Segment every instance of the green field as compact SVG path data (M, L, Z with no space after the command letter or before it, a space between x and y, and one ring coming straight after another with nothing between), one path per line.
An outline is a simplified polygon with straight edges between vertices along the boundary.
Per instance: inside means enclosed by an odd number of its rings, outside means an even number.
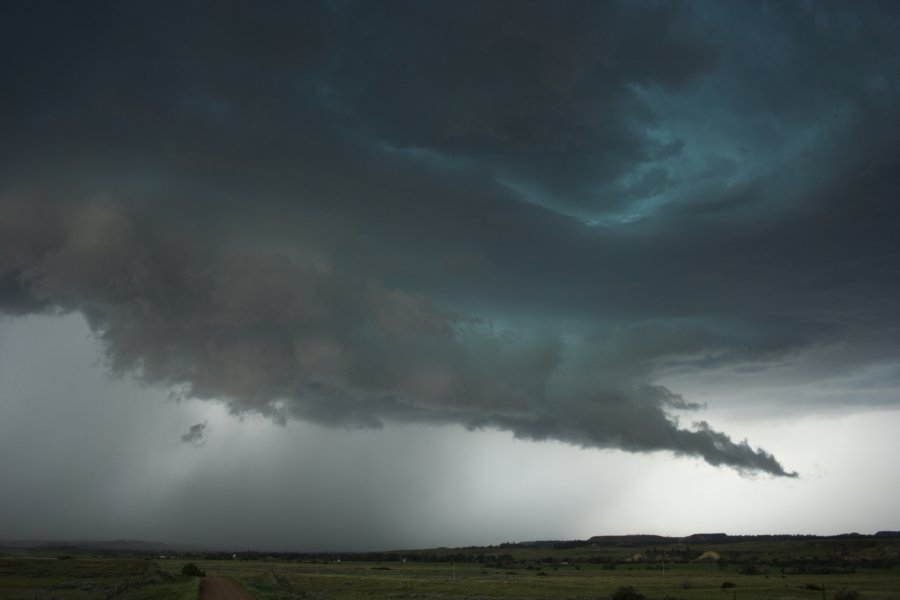
M103 556L76 554L56 556L40 552L0 553L0 600L69 600L116 599L151 600L160 599L183 600L195 600L198 595L200 579L182 576L178 573L161 568L158 562L142 557Z
M62 558L46 552L9 551L0 555L0 596L3 600L70 599L164 599L186 600L196 598L199 579L181 576L182 565L191 561L211 575L227 575L241 582L258 600L317 599L443 599L608 599L626 586L649 600L739 600L761 599L831 600L836 597L851 600L900 600L900 538L831 539L819 538L794 541L755 541L725 544L605 545L506 545L487 548L445 549L354 555L278 555L244 554L235 559L228 555L186 555L166 559L129 555L70 554Z

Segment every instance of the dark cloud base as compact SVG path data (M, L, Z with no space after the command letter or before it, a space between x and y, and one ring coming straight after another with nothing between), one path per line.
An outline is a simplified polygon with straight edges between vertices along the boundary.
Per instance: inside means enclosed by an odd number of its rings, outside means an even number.
M788 474L774 458L702 425L695 431L680 430L665 409L697 409L663 388L636 384L638 373L608 374L601 383L582 391L566 388L588 374L574 371L554 390L567 348L558 333L527 335L514 330L500 331L474 317L439 309L424 297L387 287L372 278L352 278L319 259L315 262L215 245L175 234L173 229L126 214L116 203L106 201L77 207L68 202L55 213L6 204L3 212L13 224L3 239L13 240L16 232L30 232L14 246L6 244L18 261L5 266L7 286L3 301L17 312L48 310L82 312L103 345L110 370L152 384L175 387L190 397L226 400L234 412L257 411L279 420L293 417L339 427L380 427L388 420L498 427L529 439L555 439L587 446L642 451L668 450L744 470ZM198 423L181 439L188 443L202 443L206 426Z
M807 389L839 376L861 389L896 390L896 381L871 374L897 357L898 231L898 14L894 4L577 2L305 3L256 7L237 2L187 2L174 9L141 2L83 5L47 1L9 7L0 27L0 72L10 91L0 101L0 310L8 314L82 312L101 341L110 371L279 420L295 418L336 427L380 427L389 422L456 423L509 430L519 437L638 452L668 451L744 471L793 476L768 452L734 440L703 422L681 429L676 414L701 408L661 384L669 374L750 373ZM892 401L850 388L816 397L856 409ZM185 433L187 444L203 439L203 428Z

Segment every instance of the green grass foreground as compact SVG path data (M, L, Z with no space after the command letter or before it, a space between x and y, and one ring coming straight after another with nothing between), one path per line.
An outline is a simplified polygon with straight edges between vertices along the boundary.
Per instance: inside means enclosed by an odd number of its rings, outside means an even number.
M181 575L182 566L190 561L210 575L226 575L239 581L257 600L328 599L490 600L495 599L640 600L634 593L630 599L618 591L625 587L650 600L900 600L900 538L870 539L860 540L803 540L694 545L677 544L657 545L506 545L487 548L445 549L354 555L266 555L248 553L211 559L212 555L193 554L167 559L152 556L79 554L62 557L34 551L11 551L0 555L0 596L3 600L138 599L196 600L201 579Z
M61 557L39 552L0 553L0 600L91 600L98 599L163 600L198 600L201 578L184 576L175 571L162 568L157 561L139 557L105 556L73 554Z

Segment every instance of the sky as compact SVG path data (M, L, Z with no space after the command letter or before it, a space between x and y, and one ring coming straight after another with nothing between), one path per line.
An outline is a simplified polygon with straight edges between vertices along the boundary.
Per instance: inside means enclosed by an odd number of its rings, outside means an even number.
M233 0L70 2L42 0L4 5L0 22L0 450L0 539L140 539L227 549L339 551L455 546L638 533L682 536L700 532L830 534L898 529L900 426L900 10L895 2L405 1L344 0L258 3Z

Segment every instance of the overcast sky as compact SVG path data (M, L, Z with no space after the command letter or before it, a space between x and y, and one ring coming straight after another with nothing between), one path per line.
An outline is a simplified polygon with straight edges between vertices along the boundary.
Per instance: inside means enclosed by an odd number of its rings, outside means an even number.
M900 10L895 2L308 1L264 3L217 0L170 3L114 1L5 4L0 21L0 454L0 539L134 538L240 549L355 550L461 545L627 533L835 533L899 528L900 380Z

